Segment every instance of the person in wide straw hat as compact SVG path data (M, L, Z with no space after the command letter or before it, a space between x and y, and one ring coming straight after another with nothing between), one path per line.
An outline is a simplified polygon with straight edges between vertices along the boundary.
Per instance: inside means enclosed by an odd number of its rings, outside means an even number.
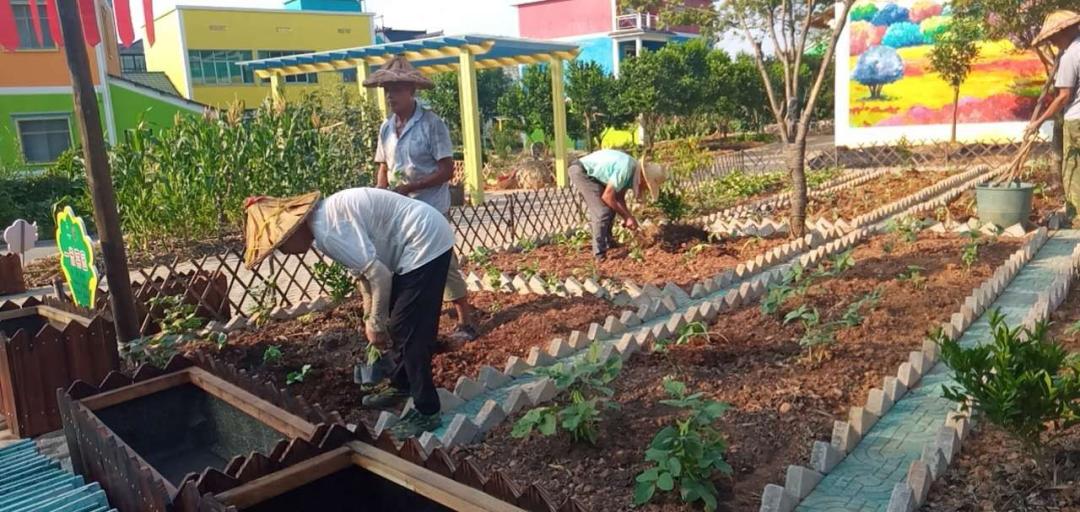
M1075 227L1077 208L1080 204L1080 93L1080 21L1080 13L1066 10L1060 10L1048 15L1040 32L1033 41L1034 45L1050 44L1058 50L1059 60L1056 74L1054 78L1057 94L1045 111L1028 125L1025 136L1030 136L1037 132L1043 124L1063 112L1064 157L1062 173L1062 179L1065 192L1067 216L1071 218Z
M393 408L411 397L415 406L391 431L400 438L414 436L438 428L440 404L432 376L431 359L435 351L442 297L455 236L445 217L425 203L388 191L371 188L355 188L341 191L321 200L318 192L287 198L253 197L245 202L245 265L252 270L276 250L289 254L304 254L315 244L327 256L348 268L357 279L363 302L367 340L377 347L391 349L391 358L395 363L388 386L378 392L364 397L363 405L377 408Z
M624 227L636 231L640 226L628 207L625 198L628 191L632 191L639 201L644 200L646 192L653 197L667 177L667 170L657 163L646 162L644 158L640 161L623 152L611 149L603 149L587 155L570 163L568 170L569 178L586 203L590 226L593 254L596 259L601 260L605 258L608 250L613 244L612 236L613 222L616 214L623 218Z
M404 57L396 56L362 83L368 87L381 87L385 89L389 107L392 113L380 128L375 160L378 165L376 184L378 188L390 189L429 204L443 214L448 216L450 205L449 181L454 177L453 146L447 124L437 115L421 105L416 99L416 90L433 88L433 82L418 71ZM454 304L458 318L458 326L449 338L459 342L474 340L478 335L473 323L473 309L469 303L467 287L456 256L452 255L443 300Z

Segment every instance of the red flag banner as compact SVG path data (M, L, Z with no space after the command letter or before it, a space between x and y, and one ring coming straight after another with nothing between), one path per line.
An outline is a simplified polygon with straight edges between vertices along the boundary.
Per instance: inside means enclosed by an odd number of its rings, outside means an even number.
M0 46L10 51L16 50L19 44L19 40L12 7L9 0L0 0Z
M37 0L29 0L28 6L29 8L35 36L39 46L44 48L44 43L40 17L39 8L37 4Z
M58 11L56 5L56 0L45 0L46 4L47 19L52 37L57 47L63 47L63 40L62 33L60 28Z
M155 41L155 37L154 18L152 6L152 0L143 0L143 8L146 38L148 45L152 46Z
M119 41L125 47L129 47L134 39L133 26L130 9L129 0L113 0L114 11Z
M98 45L101 41L101 37L96 17L96 8L94 0L78 0L78 5L80 9L80 15L83 26L84 38L86 44L92 47Z

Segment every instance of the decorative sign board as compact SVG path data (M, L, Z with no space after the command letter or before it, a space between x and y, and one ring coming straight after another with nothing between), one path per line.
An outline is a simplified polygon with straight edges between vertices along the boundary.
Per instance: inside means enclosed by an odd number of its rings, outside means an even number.
M57 228L56 239L60 253L62 271L74 302L78 305L84 307L93 307L98 283L98 277L94 262L94 256L92 243L86 231L84 222L68 205L57 215L56 224Z
M17 219L13 224L4 230L3 237L10 253L19 254L21 260L25 265L25 252L34 247L38 239L38 232L36 223L30 223L22 219Z

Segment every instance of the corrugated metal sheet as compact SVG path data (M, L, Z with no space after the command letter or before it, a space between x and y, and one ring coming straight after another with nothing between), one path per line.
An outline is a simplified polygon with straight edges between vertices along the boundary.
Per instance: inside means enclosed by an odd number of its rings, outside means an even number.
M116 512L109 505L104 492L97 483L86 484L82 477L63 470L59 463L39 453L33 441L25 440L0 449L0 512Z

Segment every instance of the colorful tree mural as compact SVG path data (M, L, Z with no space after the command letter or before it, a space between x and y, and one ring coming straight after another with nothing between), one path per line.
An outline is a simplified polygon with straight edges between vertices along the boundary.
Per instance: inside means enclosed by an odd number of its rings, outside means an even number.
M883 45L898 49L911 46L918 46L925 43L924 37L918 25L910 22L900 22L889 25L881 41Z
M874 25L867 21L856 21L851 23L850 27L851 39L851 55L857 55L862 53L869 48L880 44L886 32L886 27Z
M900 6L894 3L888 3L878 11L872 20L873 24L881 26L889 26L893 24L909 21L908 9Z
M860 55L853 74L853 79L870 88L870 99L883 99L882 90L885 85L896 81L903 77L904 71L904 63L895 49L887 46L876 46L869 49Z

